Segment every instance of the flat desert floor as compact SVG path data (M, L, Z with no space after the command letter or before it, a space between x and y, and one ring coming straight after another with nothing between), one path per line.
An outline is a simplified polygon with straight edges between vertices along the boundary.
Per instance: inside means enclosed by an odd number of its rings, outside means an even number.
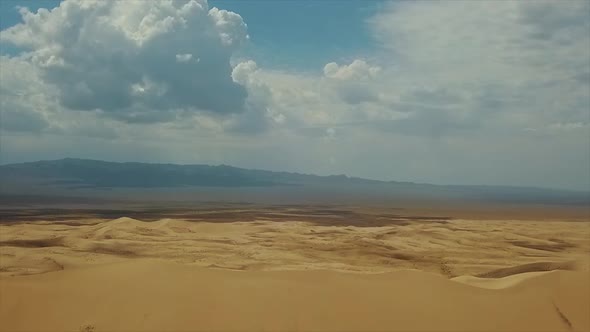
M0 331L415 331L590 331L590 224L587 220L568 220L533 218L527 220L497 219L469 219L446 216L407 214L401 212L321 207L285 207L271 209L229 208L170 214L129 212L130 217L107 218L109 213L37 212L13 214L13 221L4 212L0 230Z

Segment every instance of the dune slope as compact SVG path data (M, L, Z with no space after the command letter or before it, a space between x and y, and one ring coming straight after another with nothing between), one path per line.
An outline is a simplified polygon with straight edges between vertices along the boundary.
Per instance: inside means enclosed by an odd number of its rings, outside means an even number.
M379 274L359 274L328 271L236 271L208 269L151 259L138 259L129 261L35 275L3 278L0 284L0 318L2 331L285 331L570 331L590 331L590 287L587 272L556 271L537 274L499 289L482 288L456 282L431 273L410 270Z

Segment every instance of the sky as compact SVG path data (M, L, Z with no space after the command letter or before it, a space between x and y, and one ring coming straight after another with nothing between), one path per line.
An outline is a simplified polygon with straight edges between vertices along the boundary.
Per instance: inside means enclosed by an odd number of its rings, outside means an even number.
M119 161L225 164L241 167L321 174L343 174L374 179L444 184L478 184L528 186L590 190L590 1L393 1L197 0L187 1L4 0L0 4L0 164L71 157Z

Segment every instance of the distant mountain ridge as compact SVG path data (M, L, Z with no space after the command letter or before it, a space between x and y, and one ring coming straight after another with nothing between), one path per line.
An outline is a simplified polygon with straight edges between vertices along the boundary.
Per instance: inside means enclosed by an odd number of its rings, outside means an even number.
M364 193L378 191L383 194L398 197L409 195L416 197L442 197L487 199L505 201L556 202L572 204L589 204L590 193L552 189L500 186L433 185L408 182L381 181L350 177L343 175L322 176L305 174L247 169L224 165L215 166L207 165L185 165L130 162L111 162L85 159L65 158L66 159L0 165L1 194L12 194L12 189L28 185L32 194L36 193L37 188L86 189L115 188L131 188L142 189L207 187L230 188L253 188L302 187L309 188L328 187L338 191L346 191Z
M52 180L56 184L60 184L73 186L78 185L93 187L171 187L194 186L232 187L255 186L300 185L307 183L329 183L346 181L358 183L388 183L382 181L370 180L339 175L323 176L295 173L247 169L224 165L215 166L200 164L184 165L164 163L120 162L110 162L97 160L70 158L63 159L0 165L0 177L5 176L25 177Z

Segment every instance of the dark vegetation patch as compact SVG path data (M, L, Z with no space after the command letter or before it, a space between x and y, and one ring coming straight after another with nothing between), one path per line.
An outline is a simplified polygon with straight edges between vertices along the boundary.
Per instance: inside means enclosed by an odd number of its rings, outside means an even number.
M12 240L0 241L0 246L5 246L27 248L38 248L53 247L57 247L64 246L62 238L48 238L44 239L20 239Z
M137 257L141 256L136 252L130 249L123 245L115 245L111 244L107 245L103 244L97 244L86 250L83 251L95 253L112 255L132 258L133 257Z
M391 257L399 260L412 261L417 260L417 256L415 255L400 252L396 252L392 254L391 253Z
M237 222L254 222L258 220L265 220L277 222L300 221L325 226L344 226L373 227L393 225L402 226L415 222L432 223L447 223L451 218L442 216L418 216L387 213L377 213L360 210L309 206L289 205L291 206L217 206L188 208L184 207L180 208L176 207L164 208L153 207L139 208L135 207L115 209L63 209L51 208L29 209L0 209L0 222L6 224L21 222L50 221L62 223L73 226L86 224L84 220L93 219L109 220L124 217L129 217L146 222L155 221L165 218L180 219L195 222L212 222L216 223Z

